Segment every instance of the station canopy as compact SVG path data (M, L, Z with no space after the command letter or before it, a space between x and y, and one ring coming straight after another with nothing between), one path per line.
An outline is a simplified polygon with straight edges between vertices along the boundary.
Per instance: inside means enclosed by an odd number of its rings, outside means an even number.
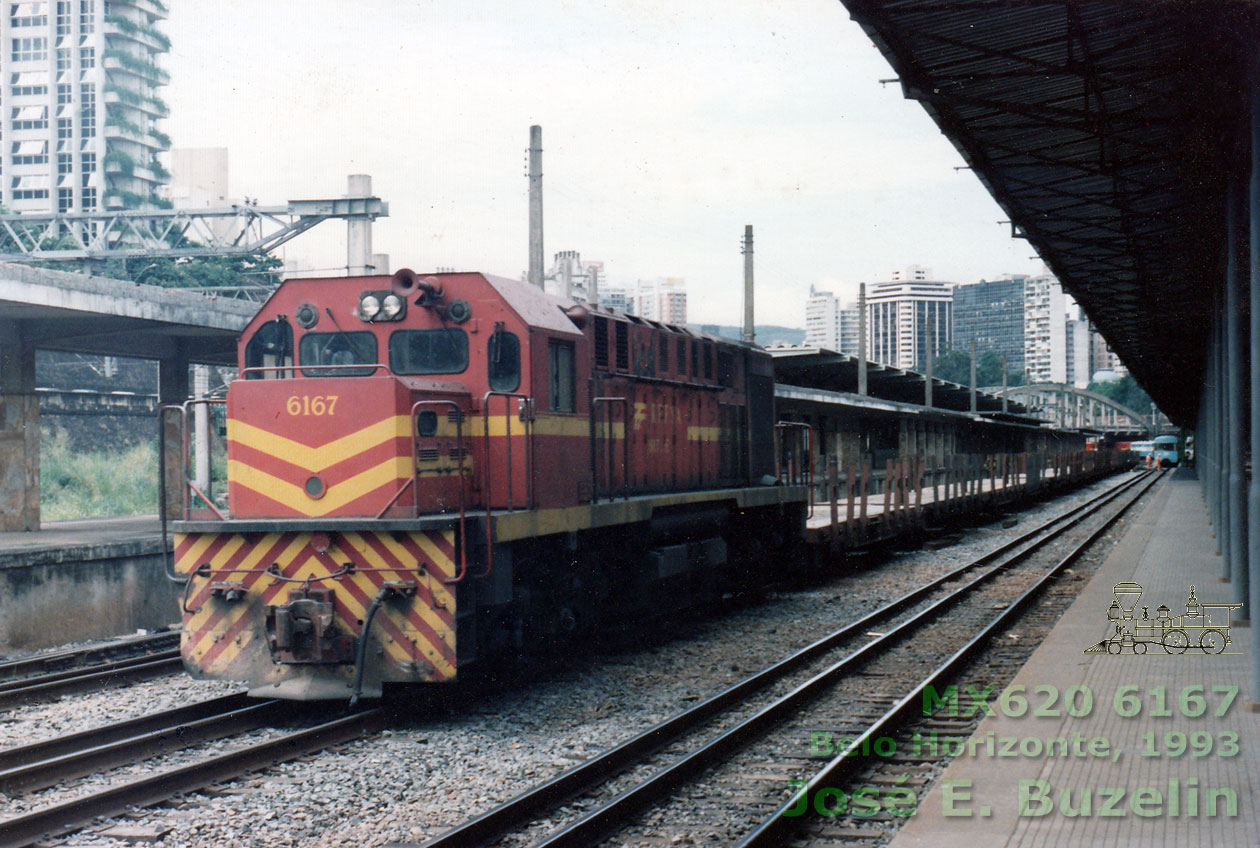
M906 97L920 102L1008 215L1014 233L1027 239L1143 386L1176 424L1192 426L1198 407L1213 293L1225 273L1225 195L1230 164L1239 162L1246 51L1259 43L1251 5L1219 2L967 2L841 0L892 65Z

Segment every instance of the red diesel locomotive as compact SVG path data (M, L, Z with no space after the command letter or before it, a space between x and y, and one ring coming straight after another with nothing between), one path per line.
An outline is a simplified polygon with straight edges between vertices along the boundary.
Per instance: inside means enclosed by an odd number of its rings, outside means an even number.
M453 681L462 667L589 633L604 621L655 618L756 579L764 555L800 540L807 495L805 487L772 485L775 462L773 374L769 356L758 348L631 316L559 300L523 283L473 272L421 276L405 269L392 276L289 280L280 286L243 332L239 345L240 378L229 387L226 405L229 516L193 487L184 518L175 523L174 571L184 581L182 653L195 676L248 681L254 694L309 699L378 696L384 683Z

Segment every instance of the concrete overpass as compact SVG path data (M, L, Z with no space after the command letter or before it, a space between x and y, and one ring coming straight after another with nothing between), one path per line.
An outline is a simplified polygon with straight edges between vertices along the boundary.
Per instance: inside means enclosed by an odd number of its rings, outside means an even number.
M259 304L202 294L194 290L161 288L123 281L0 263L0 532L39 529L39 399L35 391L35 350L40 349L152 359L159 361L159 397L162 402L180 402L189 395L188 368L191 363L234 364L236 339L257 309Z

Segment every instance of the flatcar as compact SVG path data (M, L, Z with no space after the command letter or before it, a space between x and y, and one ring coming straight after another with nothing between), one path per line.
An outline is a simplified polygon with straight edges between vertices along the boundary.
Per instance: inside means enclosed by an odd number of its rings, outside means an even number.
M1156 437L1152 442L1152 454L1154 463L1161 468L1171 468L1179 465L1180 457L1177 435L1162 435Z
M193 486L184 515L174 523L173 575L183 582L182 658L193 676L246 681L255 695L309 700L378 696L386 684L451 682L465 669L543 645L581 638L610 620L650 620L771 576L768 565L801 541L809 489L777 479L778 450L789 451L793 429L776 436L772 361L758 348L645 319L556 299L525 283L478 273L417 274L405 269L393 275L286 280L242 332L238 374L225 400L228 512Z

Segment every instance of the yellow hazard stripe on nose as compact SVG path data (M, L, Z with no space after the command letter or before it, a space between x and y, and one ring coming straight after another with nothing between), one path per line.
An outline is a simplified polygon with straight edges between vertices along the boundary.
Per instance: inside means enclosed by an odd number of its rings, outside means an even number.
M322 498L312 499L303 488L236 460L228 460L228 477L237 484L289 507L306 517L321 517L337 510L358 498L392 482L397 482L411 478L410 457L394 457L345 480L328 487Z
M278 458L311 472L315 473L351 458L392 438L410 438L410 416L392 416L322 445L310 446L236 419L229 419L227 436L228 440Z

